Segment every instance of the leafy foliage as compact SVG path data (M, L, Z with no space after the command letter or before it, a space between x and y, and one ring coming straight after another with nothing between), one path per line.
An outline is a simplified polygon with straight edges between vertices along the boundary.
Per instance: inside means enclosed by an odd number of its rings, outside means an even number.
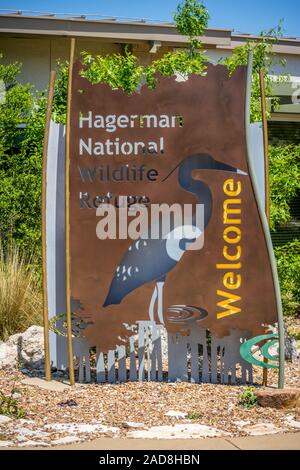
M204 53L200 51L196 51L192 54L185 51L177 51L173 53L167 53L161 58L154 61L146 68L145 73L146 81L148 86L153 89L155 86L157 81L156 72L163 76L172 76L176 74L186 77L193 73L200 75L202 75L207 67L206 65L207 59Z
M292 200L300 193L300 145L291 145L285 146L269 146L270 170L270 194L271 198L270 225L271 230L276 231L279 227L291 222L291 213L290 209ZM275 248L275 253L280 283L283 309L285 315L300 315L300 239L295 240Z
M3 244L12 237L23 241L27 234L31 240L32 230L35 231L39 216L36 209L39 213L39 205L40 191L39 184L41 168L41 160L36 154L36 147L42 145L44 123L43 119L39 119L40 133L36 135L36 128L38 124L36 117L40 112L40 107L36 108L31 88L29 85L24 86L18 83L16 77L20 67L15 64L13 68L2 64L0 78L9 77L10 83L16 84L6 92L5 99L0 105L0 177L1 181L0 190L0 233Z
M290 221L291 217L290 210L290 205L293 199L300 192L300 145L289 145L287 146L269 146L270 172L270 186L271 202L270 225L271 229L274 230L280 225L282 225Z
M3 80L5 87L6 91L8 91L12 88L17 85L17 76L20 72L22 64L21 64L17 62L11 64L5 65L0 63L0 80ZM3 57L2 53L0 54L0 61Z
M279 247L275 247L275 254L277 261L277 267L280 280L281 293L283 309L284 313L288 315L300 315L300 240L296 239L294 241Z
M247 65L248 56L251 51L253 55L253 72L258 73L260 69L266 69L270 71L275 60L271 54L273 45L276 44L283 33L282 26L282 21L280 21L279 25L267 31L262 31L258 41L254 41L250 39L247 39L246 44L235 48L232 53L233 54L222 61L228 68L231 75L239 65ZM280 62L283 64L286 62L282 61Z
M23 418L27 415L26 414L25 410L21 407L17 400L13 398L13 395L16 389L12 389L11 393L7 397L1 390L0 393L0 414L19 419Z
M249 53L251 52L253 56L253 65L252 84L250 110L250 116L251 122L261 121L261 99L259 75L260 70L264 72L265 90L266 97L272 96L272 86L274 82L269 74L271 73L274 65L279 62L284 66L286 61L282 60L279 60L271 54L273 45L277 43L282 34L282 25L280 21L278 26L267 31L262 31L259 40L255 41L248 39L245 44L234 49L231 56L221 60L222 63L227 66L230 74L234 73L237 67L241 65L247 65ZM279 103L277 98L272 98L272 106L275 110ZM282 77L277 79L278 83L288 79L288 77ZM267 111L268 118L271 112Z
M200 413L194 412L192 411L187 414L187 418L190 420L198 420L202 418L202 415Z
M246 408L250 408L254 407L257 403L257 398L254 392L254 391L253 387L247 386L240 396L239 399L239 405Z
M65 62L58 61L57 66L57 74L54 89L53 104L52 102L53 117L54 121L58 123L65 123L66 121L67 94L68 88L68 77L69 65L68 61L63 61Z
M179 33L189 38L191 52L195 52L195 49L201 46L201 43L198 37L204 34L204 28L208 26L209 15L207 9L202 1L194 0L183 0L177 7L174 17L175 24Z
M177 73L185 77L192 73L203 74L207 66L204 64L209 60L203 50L197 50L202 46L199 37L203 34L204 29L207 25L209 16L206 8L200 0L185 0L178 5L177 10L174 16L175 25L180 33L187 36L189 40L189 50L170 52L165 53L162 57L154 61L148 66L144 66L139 63L137 57L132 54L126 46L124 54L116 53L104 56L100 55L93 56L87 52L82 52L82 61L84 66L80 73L92 83L106 83L114 89L121 89L130 94L137 90L145 82L151 89L155 88L157 81L157 73L163 76L171 76Z
M125 54L116 53L104 56L98 54L94 57L86 52L82 53L83 64L87 66L80 71L81 75L86 78L92 83L106 83L114 89L120 88L129 94L133 93L140 83L143 75L143 67L138 64L138 59L125 47Z

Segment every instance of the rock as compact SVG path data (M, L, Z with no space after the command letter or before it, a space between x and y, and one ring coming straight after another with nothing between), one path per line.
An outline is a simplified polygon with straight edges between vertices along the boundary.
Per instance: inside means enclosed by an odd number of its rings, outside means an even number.
M289 336L286 332L285 337L285 360L289 361L293 363L298 363L299 361L299 354L297 348L297 344L295 339L293 336Z
M25 424L31 425L35 423L35 421L33 420L21 418L22 419L18 419L18 423L24 425L24 424L27 425Z
M13 420L12 419L12 418L9 417L5 415L0 415L0 425L3 424L5 424Z
M58 406L64 407L68 406L70 407L74 406L78 406L77 402L76 401L72 399L67 399L69 400L62 401L58 403Z
M235 421L232 422L240 429L244 429L243 428L251 423L249 420L237 420Z
M0 367L5 368L3 367L13 368L20 364L25 367L36 368L42 367L44 360L44 348L43 327L39 326L31 326L23 333L19 333L11 336L6 343L2 342L0 345Z
M28 441L28 438L25 436L21 434L19 436L18 434L15 438L15 439L18 443L18 444L23 442Z
M0 447L6 447L13 446L14 444L14 442L12 441L0 440Z
M237 426L239 430L241 430L249 435L253 436L257 436L269 434L276 434L280 432L284 431L284 429L279 428L274 425L271 423L263 423L251 424L251 422L247 420L238 420L233 422Z
M14 427L14 432L18 434L17 435L16 439L20 441L28 440L29 436L31 438L39 438L43 439L48 437L48 433L39 429L30 429L25 427L19 426Z
M5 343L6 342L2 342L0 345L0 366L1 368L8 367L15 368L17 364L18 356L17 345L15 344L11 344L14 342L9 340ZM10 340L11 338L16 339L10 336Z
M287 416L286 417L286 421L288 425L294 428L300 429L300 421L298 421L294 420L294 416L293 415L289 415Z
M255 391L255 393L257 398L257 402L260 406L264 407L279 408L293 408L300 405L300 389L286 388L284 389L271 389L259 390Z
M127 437L132 438L137 438L164 439L187 439L194 438L217 437L226 436L230 435L229 433L209 426L194 423L192 424L177 424L174 426L153 426L146 430L135 430L127 432Z
M89 424L83 423L54 423L45 425L45 429L49 430L53 430L59 432L66 432L70 434L89 433L100 432L105 433L110 432L115 433L119 432L119 428L115 427L108 427L100 423Z
M166 416L178 418L184 418L188 415L186 414L188 413L179 411L171 410L167 412L166 411L165 416Z
M52 391L58 392L62 392L66 390L70 390L70 385L67 384L56 380L47 381L44 379L37 377L29 377L27 378L22 380L22 384L39 387L39 388Z
M46 447L50 446L50 444L43 441L40 441L28 440L23 442L19 444L18 443L18 447L25 447L29 446Z
M31 326L22 334L21 349L21 361L25 366L28 365L37 368L41 367L44 363L44 344L43 327L37 326Z
M243 431L249 435L253 436L257 436L269 434L276 434L280 432L282 432L286 429L279 428L274 425L275 424L267 423L258 423L254 425L244 426L242 427Z
M67 375L66 372L65 372L61 370L57 370L53 372L52 371L52 376L55 377L63 377Z
M145 426L145 424L144 423L134 422L127 421L126 423L125 421L125 425L132 428L144 428Z
M52 441L51 442L52 445L61 445L73 443L78 442L81 440L80 437L76 436L67 436L65 437L61 437L63 438L56 439Z

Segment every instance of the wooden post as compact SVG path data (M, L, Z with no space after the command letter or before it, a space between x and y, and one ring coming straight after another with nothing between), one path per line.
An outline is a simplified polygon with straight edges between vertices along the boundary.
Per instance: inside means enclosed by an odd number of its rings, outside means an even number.
M67 106L66 125L66 137L65 141L66 145L65 152L65 233L66 277L66 307L67 329L68 354L70 385L74 385L75 383L73 357L72 333L71 302L70 275L70 236L69 232L70 228L70 205L69 182L70 151L70 116L72 95L71 97L72 89L72 76L75 47L75 38L71 38L70 49L68 84Z
M268 223L269 223L270 213L269 187L269 170L268 147L268 129L267 125L266 104L265 88L264 77L264 70L261 68L259 72L260 89L261 99L261 106L262 122L263 134L264 156L264 172L265 180L264 178L265 184L265 212ZM268 369L263 367L263 385L267 387L268 375ZM268 361L265 357L263 362L267 363Z
M42 174L42 201L41 226L42 254L42 278L43 300L43 313L44 335L45 368L45 376L47 381L51 381L51 366L50 357L49 334L48 301L47 280L47 262L46 255L47 257L46 234L46 201L47 179L47 163L48 155L49 133L52 109L52 105L54 92L54 87L56 76L56 71L51 71L50 76L48 93L44 136L43 151Z

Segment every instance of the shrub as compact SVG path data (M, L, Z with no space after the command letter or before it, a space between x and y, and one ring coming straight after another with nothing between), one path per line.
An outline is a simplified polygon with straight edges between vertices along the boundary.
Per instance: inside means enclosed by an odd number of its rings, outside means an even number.
M279 102L278 98L272 96L272 88L274 81L270 75L275 72L274 65L279 63L285 67L285 60L278 59L278 56L271 54L273 45L277 43L282 34L282 20L278 25L268 31L261 31L259 41L254 41L250 39L246 39L245 45L239 46L234 49L231 55L225 58L221 58L220 62L227 66L229 73L232 74L239 65L247 65L248 56L251 51L253 58L252 81L251 93L250 116L251 122L262 121L261 110L261 99L259 73L263 69L264 76L266 97L271 98L272 108L275 109L279 106ZM287 76L282 76L275 79L279 83L287 80ZM270 117L270 113L267 109L267 116Z
M292 216L290 207L293 200L299 193L300 189L300 145L281 145L277 146L269 146L270 172L270 197L271 201L270 214L270 227L273 232L284 226L292 223ZM275 255L277 262L277 266L280 283L283 309L285 315L300 315L300 239L296 239L279 247L275 247Z
M241 394L239 397L239 405L244 407L247 408L251 408L255 406L257 402L257 398L254 392L254 388L249 386L245 388L245 389Z
M280 146L269 146L270 174L270 194L271 198L270 225L271 229L274 230L280 225L285 224L291 220L290 207L291 202L300 191L300 145L282 145Z
M1 390L0 393L0 414L8 416L17 418L17 419L26 417L26 413L25 411L19 404L17 400L13 398L14 389L12 389L11 394L8 396L4 395L4 394Z
M198 420L202 418L200 417L202 417L200 413L194 412L189 412L187 416L188 419L193 420Z
M30 326L34 324L41 324L42 320L42 302L40 280L32 267L33 258L26 258L20 254L20 249L15 245L11 245L5 250L0 246L0 339L5 340L11 335L25 330Z
M294 240L294 241L279 247L275 247L275 254L277 261L277 266L280 282L283 310L286 315L293 315L300 314L300 240Z
M0 63L0 78L8 85L4 100L0 102L0 232L1 243L4 247L9 244L12 239L29 251L36 249L39 245L40 233L40 197L42 152L44 125L44 100L42 96L35 97L32 92L32 87L28 85L24 86L17 82L17 75L21 66L16 64L5 66Z

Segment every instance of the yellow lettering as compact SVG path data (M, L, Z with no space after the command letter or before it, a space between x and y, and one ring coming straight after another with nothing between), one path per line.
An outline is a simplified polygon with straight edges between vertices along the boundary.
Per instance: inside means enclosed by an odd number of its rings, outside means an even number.
M230 255L228 252L228 246L224 246L223 249L223 254L224 258L230 261L234 261L238 260L241 256L241 247L239 246L236 247L236 253L234 255Z
M230 305L234 302L241 300L241 297L236 295L232 293L228 293L221 290L217 290L217 295L224 297L225 297L225 299L217 303L217 305L225 310L216 314L218 319L234 314L238 313L242 310L240 308L233 305Z
M228 218L229 214L241 214L241 209L239 208L232 208L228 206L230 205L237 204L241 204L241 199L226 199L223 204L223 223L226 224L241 224L241 219L234 219L236 218L230 219Z
M222 264L216 264L217 269L241 269L241 263L229 264L230 263L224 264L220 263Z
M237 227L232 226L225 228L225 229L223 233L223 238L227 243L232 244L239 243L239 242L241 239L241 230ZM236 234L236 237L232 238L231 238L227 235L231 232Z
M225 181L223 185L223 190L226 195L232 197L239 195L241 192L241 190L242 186L240 181L237 181L236 184L237 188L235 190L235 183L233 179L229 179Z
M225 288L232 290L238 289L241 285L241 276L240 274L236 274L233 272L227 272L223 277L223 284Z

